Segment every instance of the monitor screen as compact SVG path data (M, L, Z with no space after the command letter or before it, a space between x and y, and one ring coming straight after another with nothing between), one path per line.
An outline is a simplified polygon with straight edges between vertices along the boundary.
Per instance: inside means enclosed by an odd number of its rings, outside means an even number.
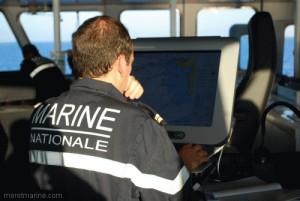
M143 86L145 91L141 101L151 105L170 125L191 126L212 126L212 122L214 110L215 100L217 84L220 57L221 51L164 51L146 51L142 52L136 52L133 73L140 81ZM150 68L143 68L150 65Z
M145 91L141 99L141 101L149 105L161 115L168 124L167 128L170 138L177 143L191 143L217 145L224 143L228 137L230 124L231 123L233 102L238 56L237 42L232 39L216 37L203 37L191 38L168 38L138 39L134 40L135 50L132 74L140 81L143 86ZM226 79L226 85L221 87L220 79ZM224 58L226 50L230 52L228 60ZM220 97L220 93L226 93L227 95ZM228 77L228 73L233 74ZM227 63L226 66L222 62ZM227 72L222 74L223 71Z

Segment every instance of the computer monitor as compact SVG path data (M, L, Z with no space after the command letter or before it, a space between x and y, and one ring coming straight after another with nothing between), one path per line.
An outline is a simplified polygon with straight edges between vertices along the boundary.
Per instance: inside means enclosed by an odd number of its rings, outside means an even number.
M227 141L232 125L232 118L236 79L238 66L239 44L235 39L226 37L173 37L169 38L146 38L133 40L135 49L132 73L140 82L144 88L144 93L141 99L142 102L149 105L163 117L168 123L166 127L170 137L174 143L188 143L221 146Z

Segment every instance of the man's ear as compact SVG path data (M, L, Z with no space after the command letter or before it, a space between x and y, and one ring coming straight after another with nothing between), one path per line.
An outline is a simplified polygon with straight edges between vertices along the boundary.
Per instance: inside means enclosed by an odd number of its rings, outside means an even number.
M121 55L118 56L118 70L122 78L125 74L126 76L127 65L125 57L122 53Z

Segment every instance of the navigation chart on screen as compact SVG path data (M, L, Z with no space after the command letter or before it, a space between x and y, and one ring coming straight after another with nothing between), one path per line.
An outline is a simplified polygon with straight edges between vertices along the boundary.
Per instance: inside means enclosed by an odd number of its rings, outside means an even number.
M211 126L213 117L216 92L218 80L218 76L220 56L220 51L186 51L182 52L176 51L159 51L147 52L135 52L135 56L132 73L141 83L145 90L141 100L155 109L169 124L174 125L197 126Z

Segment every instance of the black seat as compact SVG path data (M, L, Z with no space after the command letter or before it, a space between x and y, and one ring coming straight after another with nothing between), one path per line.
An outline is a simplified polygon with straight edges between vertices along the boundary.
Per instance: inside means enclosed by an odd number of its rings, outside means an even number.
M0 149L1 153L0 158L0 194L4 192L23 192L31 190L32 183L29 168L29 157L28 153L29 147L29 126L30 116L34 108L32 105L26 102L35 99L35 88L28 86L6 85L1 83L0 87Z
M236 92L236 96L234 108L235 124L230 141L230 147L234 147L241 153L249 154L252 150L252 147L258 131L262 114L265 108L270 94L276 71L277 53L276 37L272 17L268 12L256 12L250 20L248 24L249 44L249 57L248 68L245 75L237 87Z
M8 140L6 134L2 125L0 121L0 168L5 159L5 156L8 144Z

